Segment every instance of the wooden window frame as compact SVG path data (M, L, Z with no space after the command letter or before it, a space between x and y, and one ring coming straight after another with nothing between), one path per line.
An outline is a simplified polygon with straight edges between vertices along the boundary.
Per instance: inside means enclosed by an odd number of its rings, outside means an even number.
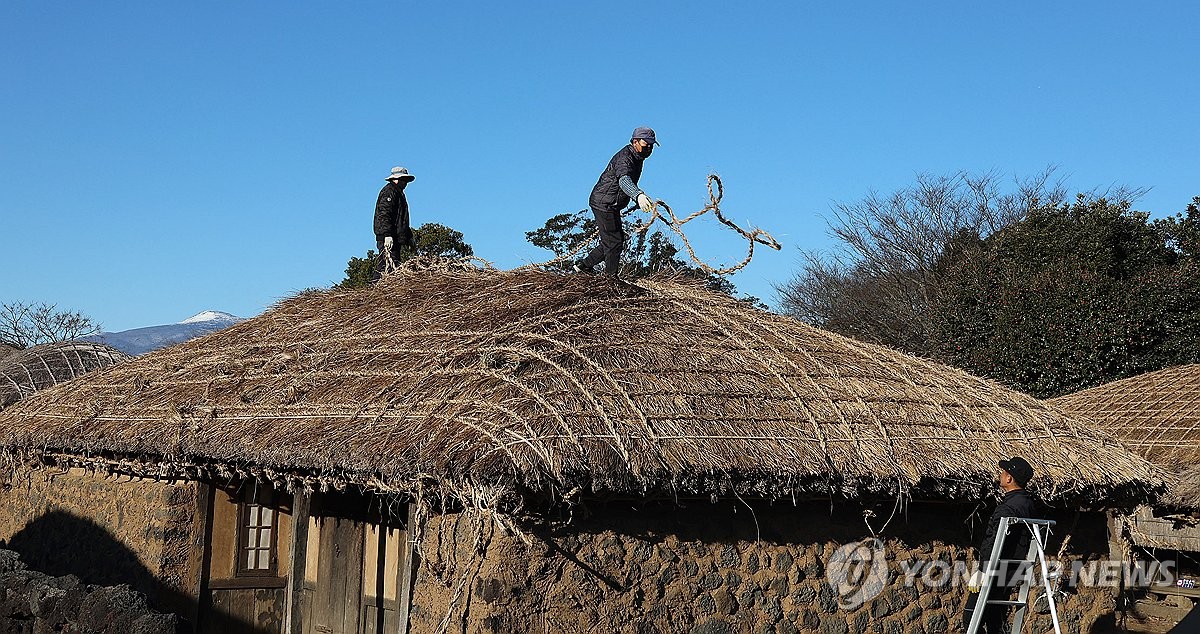
M278 577L279 562L278 545L279 521L279 513L273 508L267 505L243 501L238 504L237 539L237 548L235 557L234 578L247 578ZM250 518L251 510L256 507L262 512L271 513L270 536L270 542L267 548L268 556L268 567L264 569L251 568L246 564L247 553L252 550L259 551L263 548L250 545L248 537L252 528L261 532L262 526L251 526Z

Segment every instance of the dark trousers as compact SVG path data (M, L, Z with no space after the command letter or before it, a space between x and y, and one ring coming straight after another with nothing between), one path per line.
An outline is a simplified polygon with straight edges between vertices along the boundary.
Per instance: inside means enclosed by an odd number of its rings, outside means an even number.
M604 274L612 276L617 276L620 260L626 237L623 228L620 211L603 211L592 208L599 231L600 243L579 263L586 268L591 268L603 261L605 265Z
M1008 634L1009 625L1008 620L1011 607L1003 605L988 605L984 608L984 613L981 623L981 632L988 634ZM964 632L970 623L978 598L978 593L972 592L968 596L963 618L963 626ZM1010 599L1013 588L1001 586L991 589L990 598L994 600L1001 599Z

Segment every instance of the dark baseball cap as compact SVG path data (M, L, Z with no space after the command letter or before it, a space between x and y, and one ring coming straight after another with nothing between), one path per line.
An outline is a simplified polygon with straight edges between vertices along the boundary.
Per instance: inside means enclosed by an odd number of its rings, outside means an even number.
M1034 471L1031 465L1024 459L1020 457L1014 457L1010 459L999 461L998 466L1005 471L1009 473L1020 486L1024 487L1033 477Z
M642 139L647 141L654 145L658 145L653 129L646 127L636 127L632 134L631 139Z

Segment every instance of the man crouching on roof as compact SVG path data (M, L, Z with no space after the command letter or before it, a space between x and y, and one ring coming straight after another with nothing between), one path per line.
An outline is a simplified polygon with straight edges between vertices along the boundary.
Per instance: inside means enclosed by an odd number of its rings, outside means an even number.
M979 571L973 574L968 586L970 592L964 612L963 623L964 631L969 624L983 583L994 583L988 600L1007 600L1020 581L1015 576L1026 572L1023 568L1016 570L1012 566L1001 565L994 579L984 579L984 569L991 555L1001 518L1008 517L1042 519L1038 502L1024 489L1035 473L1027 460L1019 457L999 461L997 483L1004 496L992 514L978 551ZM1010 605L986 605L981 623L982 632L999 634L1007 631L1007 621ZM1005 541L1000 556L1000 560L1024 558L1029 548L1031 537L1028 531L1013 531Z

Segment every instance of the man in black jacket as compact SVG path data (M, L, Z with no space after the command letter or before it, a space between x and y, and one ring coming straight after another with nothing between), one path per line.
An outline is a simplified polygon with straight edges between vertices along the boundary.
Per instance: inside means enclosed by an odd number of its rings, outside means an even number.
M619 262L625 239L621 215L622 209L633 199L642 210L650 214L654 208L654 203L638 186L644 160L652 154L653 146L657 144L654 131L647 127L638 127L633 131L630 142L614 155L600 176L590 195L589 205L594 215L600 234L600 242L586 257L575 264L573 268L578 272L594 273L594 266L603 261L605 265L604 274L615 277L618 273Z
M376 280L386 268L389 256L393 262L399 262L398 251L401 246L415 247L413 233L410 227L409 208L404 192L405 186L415 178L404 167L394 167L377 199L374 218L374 229L379 255L376 262L375 273Z
M998 484L1004 496L992 514L979 547L978 556L981 572L991 557L1001 518L1008 517L1041 519L1041 513L1038 503L1024 488L1032 478L1034 473L1030 464L1020 456L999 462ZM1025 525L1013 526L1000 554L1000 565L997 576L992 579L981 579L981 583L990 583L994 584L988 600L1008 600L1021 578L1017 575L1028 573L1025 569L1015 565L1005 566L1003 560L1023 559L1028 552L1031 535ZM1001 605L990 605L985 607L981 630L990 634L1004 632L1010 607ZM964 615L964 628L968 625L978 598L978 587L971 587Z

